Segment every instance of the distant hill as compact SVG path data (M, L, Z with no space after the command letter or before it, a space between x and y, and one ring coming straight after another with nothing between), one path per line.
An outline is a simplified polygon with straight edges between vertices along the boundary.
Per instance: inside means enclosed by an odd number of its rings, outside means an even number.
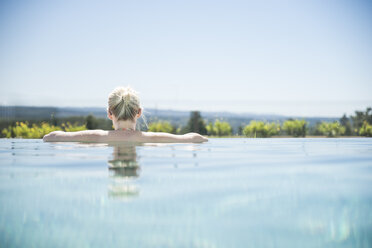
M107 118L105 108L89 107L85 108L75 107L41 107L19 106L0 106L0 119L9 121L14 120L48 120L52 118L61 118L93 115L98 118ZM287 116L267 114L238 113L224 112L213 112L201 111L201 115L207 122L216 120L217 119L228 121L235 131L240 126L248 125L251 120L259 120L273 122L282 122L290 118L297 119L304 119L309 122L309 125L312 126L321 121L333 121L338 120L338 118L326 117L305 117ZM145 109L144 113L146 118L149 122L157 120L165 120L169 121L176 126L181 126L186 124L190 114L190 111L167 110L163 109Z

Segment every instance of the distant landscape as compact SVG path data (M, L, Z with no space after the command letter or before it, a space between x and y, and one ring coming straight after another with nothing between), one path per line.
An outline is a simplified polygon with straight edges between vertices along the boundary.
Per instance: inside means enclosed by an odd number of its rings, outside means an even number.
M369 136L370 129L372 122L371 107L364 111L356 111L354 116L343 116L339 118L331 117L304 117L263 114L219 112L182 111L161 109L145 109L144 114L145 118L139 120L139 128L144 131L161 131L173 133L197 132L208 135L215 136L232 136L241 135L255 137L285 136L304 137L308 135L323 135L331 137L344 135L345 136ZM40 133L35 136L31 135L30 137L40 137L46 132L56 130L75 131L89 129L103 129L108 130L112 129L112 122L106 117L106 108L46 107L16 106L0 106L0 128L2 137L19 137L16 133L21 133L36 132ZM39 129L43 123L45 131L35 131L35 129ZM19 136L24 138L24 134Z
M89 108L67 107L41 107L19 106L0 106L0 120L5 121L26 121L49 120L54 118L61 119L71 118L72 121L78 117L85 117L92 114L94 117L107 119L106 109L104 108L93 107ZM331 122L339 120L339 118L331 117L305 117L288 116L268 114L262 114L242 113L240 114L228 112L206 112L202 111L201 114L202 118L209 122L213 122L217 119L229 122L233 130L237 130L239 126L249 124L250 121L255 120L269 122L282 122L288 119L305 119L309 124L309 126L315 125L316 123L324 121ZM190 116L190 111L186 111L146 108L144 111L144 115L148 122L160 120L169 121L172 125L179 126L187 125L186 124Z

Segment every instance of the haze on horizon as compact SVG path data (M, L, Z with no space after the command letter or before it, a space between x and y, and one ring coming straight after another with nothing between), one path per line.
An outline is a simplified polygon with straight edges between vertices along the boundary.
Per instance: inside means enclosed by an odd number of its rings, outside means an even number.
M130 85L139 91L144 107L164 109L263 113L298 116L328 116L339 117L344 113L351 114L356 110L363 110L372 104L372 4L368 1L189 1L49 1L39 0L22 2L5 0L0 2L0 105L61 106L84 107L105 107L107 94L118 85Z

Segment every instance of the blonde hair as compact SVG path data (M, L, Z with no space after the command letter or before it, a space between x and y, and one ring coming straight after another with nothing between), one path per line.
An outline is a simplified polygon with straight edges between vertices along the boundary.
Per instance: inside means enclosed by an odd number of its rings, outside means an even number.
M140 112L141 108L138 93L128 86L129 87L119 87L115 89L109 94L108 101L108 111L112 114L119 120L134 120L136 115Z

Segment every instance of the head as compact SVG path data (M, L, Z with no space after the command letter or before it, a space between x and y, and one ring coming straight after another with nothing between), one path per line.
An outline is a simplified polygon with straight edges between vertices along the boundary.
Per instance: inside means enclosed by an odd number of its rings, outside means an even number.
M140 105L140 101L136 91L129 87L118 87L112 91L109 95L108 100L108 118L112 120L115 126L115 122L124 121L130 121L136 123L137 119L142 115L142 109Z

